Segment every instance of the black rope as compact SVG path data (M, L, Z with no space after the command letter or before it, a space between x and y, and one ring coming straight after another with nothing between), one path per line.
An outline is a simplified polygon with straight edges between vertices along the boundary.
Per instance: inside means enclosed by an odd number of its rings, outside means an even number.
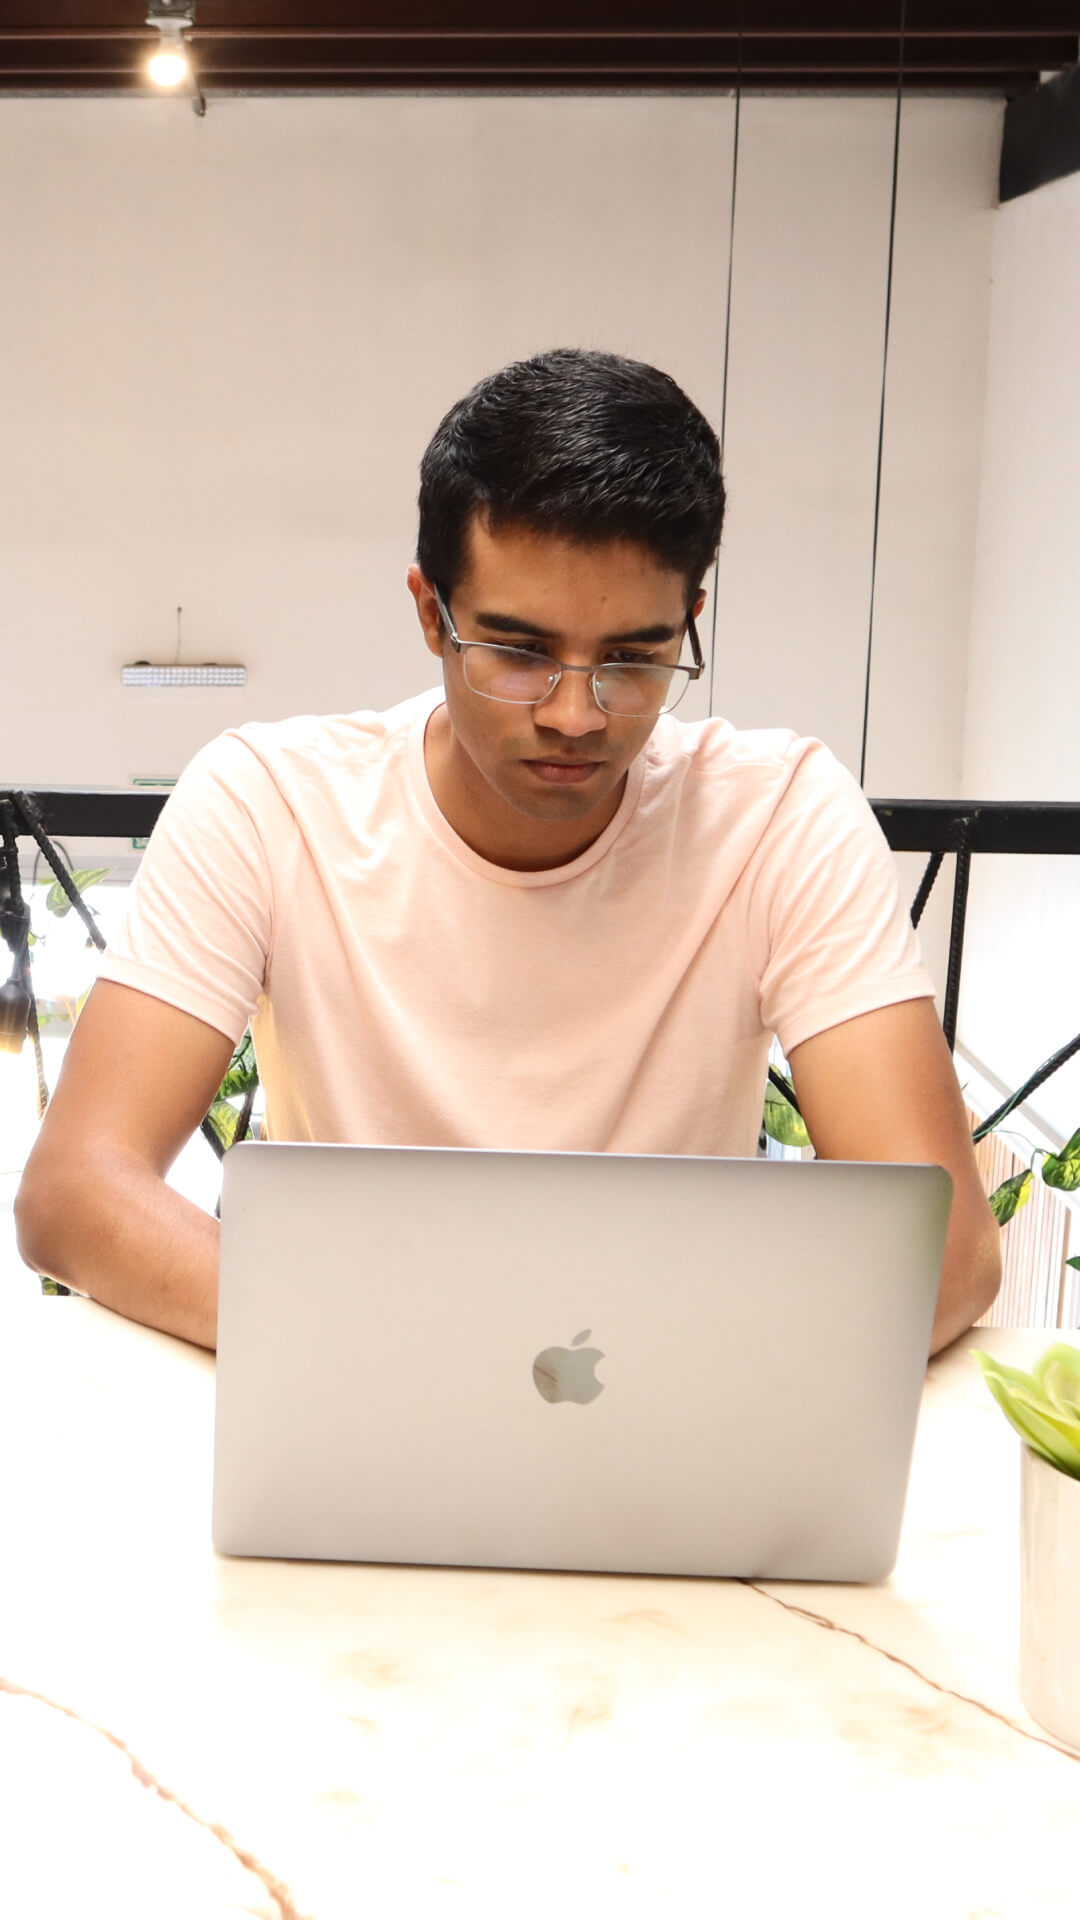
M51 843L61 857L69 872L73 870L74 864L68 850L58 838L54 838ZM31 876L31 892L37 887L38 883L39 870L42 858L40 847L35 852ZM32 801L27 803L33 805Z
M720 466L723 474L725 444L732 295L733 262L743 60L744 25L743 20L743 0L739 0L738 21L737 62L729 235L729 254L727 280L720 436ZM713 714L714 698L719 562L719 551L714 566L712 620L708 701L709 715Z
M974 822L971 816L961 816L953 822L951 837L955 840L956 860L950 940L942 1020L943 1030L951 1053L955 1045L971 857L971 844Z
M865 785L870 699L870 689L881 489L887 370L891 312L901 113L903 90L906 13L906 0L900 0L899 41L887 273L882 372L875 488L869 612L860 771L860 784Z
M20 953L26 943L26 909L21 887L15 812L10 799L0 797L0 813L5 863L7 870L11 917L20 925Z
M17 946L12 945L13 961L12 976L27 996L26 1031L30 1038L35 1060L37 1087L38 1117L43 1117L49 1101L49 1092L45 1076L39 1024L29 956L30 915L22 892L19 865L16 810L11 800L5 798L0 804L3 822L3 841L7 870L11 920L18 927Z
M238 1124L233 1144L239 1144L247 1138L250 1130L253 1109L257 1091L257 1083L247 1089L242 1107L240 1112Z
M72 881L50 840L36 817L32 801L23 793L15 791L2 803L6 820L17 811L26 829L34 839L65 894L85 925L96 948L102 952L107 945L95 918ZM31 1013L28 1024L39 1067L39 1109L44 1112L40 1090L45 1088L37 1022L29 965L27 960L26 983L31 993ZM208 1117L204 1117L199 1129L219 1160L223 1158L225 1149ZM45 1103L49 1099L45 1089Z
M1075 1038L1051 1056L997 1109L975 1129L972 1138L976 1144L995 1128L1034 1091L1046 1081L1061 1066L1080 1051L1080 1033Z
M921 880L911 910L911 918L913 927L917 928L919 924L945 856L941 849L931 855Z
M65 894L85 924L95 946L102 952L106 944L95 917L82 898L45 832L35 817L32 804L23 792L12 792L11 800L21 817L26 829L35 840Z

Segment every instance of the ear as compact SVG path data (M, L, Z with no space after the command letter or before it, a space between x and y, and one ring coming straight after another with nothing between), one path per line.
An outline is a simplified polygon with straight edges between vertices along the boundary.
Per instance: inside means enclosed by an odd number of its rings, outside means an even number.
M418 616L424 636L425 644L432 653L442 657L445 636L432 585L415 562L407 571L407 585L416 602Z
M699 591L697 598L694 602L691 611L696 622L699 619L707 599L707 594L706 590L703 586Z

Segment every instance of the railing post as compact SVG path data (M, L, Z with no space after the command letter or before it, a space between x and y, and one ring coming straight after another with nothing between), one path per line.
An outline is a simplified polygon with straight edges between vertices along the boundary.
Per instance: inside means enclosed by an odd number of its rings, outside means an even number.
M974 821L971 815L963 815L953 823L956 848L956 868L954 882L951 932L942 1027L951 1053L954 1049L962 962L971 855L970 845Z

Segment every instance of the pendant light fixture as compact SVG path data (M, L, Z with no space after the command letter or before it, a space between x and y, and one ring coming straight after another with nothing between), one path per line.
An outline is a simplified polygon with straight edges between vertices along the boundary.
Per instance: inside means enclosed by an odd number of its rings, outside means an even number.
M191 94L195 112L200 116L205 113L205 101L197 84L192 57L185 36L195 26L195 0L151 0L146 25L157 29L159 37L147 63L147 72L153 86L164 91L185 90Z

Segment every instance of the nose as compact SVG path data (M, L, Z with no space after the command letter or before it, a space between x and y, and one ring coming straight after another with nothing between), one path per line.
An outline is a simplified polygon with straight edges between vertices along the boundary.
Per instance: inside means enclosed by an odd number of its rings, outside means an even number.
M555 730L568 737L579 737L607 727L607 717L596 701L592 691L590 671L568 671L564 670L555 687L533 710L537 727Z

